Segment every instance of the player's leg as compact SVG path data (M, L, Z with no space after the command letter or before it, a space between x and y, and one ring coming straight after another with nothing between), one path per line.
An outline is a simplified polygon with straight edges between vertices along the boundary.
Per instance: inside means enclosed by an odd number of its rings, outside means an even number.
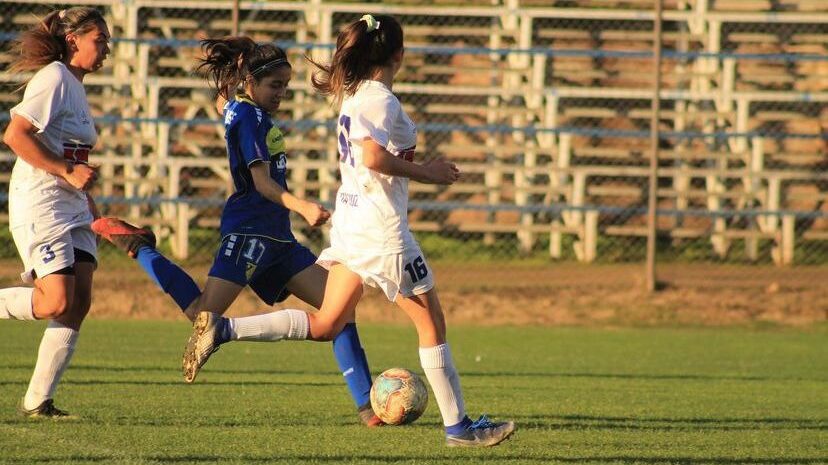
M514 422L493 423L484 417L474 422L466 415L464 401L458 373L454 365L449 345L446 340L446 327L444 314L434 285L433 274L424 259L419 247L409 247L405 252L403 260L403 272L400 280L399 293L394 301L411 319L417 330L419 341L419 354L422 368L431 386L445 426L447 442L448 446L488 446L497 444L510 435L514 429Z
M474 422L466 415L463 397L458 373L454 365L449 346L446 341L444 317L436 291L433 287L424 294L407 297L399 296L396 302L412 320L417 328L419 339L419 353L422 367L431 386L445 426L447 446L492 446L506 439L514 430L515 426L513 422L492 423L485 416Z
M342 331L337 334L333 341L333 350L337 363L363 422L370 427L380 425L381 421L373 412L370 401L370 391L372 383L372 379L364 349L361 344L355 321L352 317L346 322ZM322 266L314 263L293 276L287 284L288 291L302 300L318 309L322 305L328 273Z
M39 319L54 319L64 314L71 307L74 284L74 278L70 268L64 268L35 281L35 287L16 287L0 289L0 319L34 320Z
M101 218L92 223L92 229L97 233L136 260L149 277L166 293L170 295L182 311L192 320L195 312L186 313L187 309L194 303L201 293L196 283L186 272L155 249L155 237L150 231L136 227L117 218Z
M260 315L230 319L222 318L217 314L209 312L199 312L192 334L185 350L184 361L184 374L186 382L193 382L199 370L219 345L230 340L260 341L305 340L330 341L341 331L347 321L353 318L353 313L362 291L361 278L340 265L335 265L331 271L326 285L325 296L319 312L310 315L301 310L287 309Z
M72 274L51 274L35 281L38 287L45 288L47 293L56 281L55 277L60 276L71 278L71 298L67 310L54 318L46 328L38 352L37 362L26 393L19 407L21 414L32 417L45 417L66 418L68 414L54 406L53 397L58 384L73 355L78 340L80 327L91 306L92 284L93 273L96 268L95 247L95 238L90 230L83 228L77 228L65 234L72 244L72 257L66 257L61 259L74 261L71 270Z
M34 283L34 287L16 287L0 289L0 319L16 319L21 320L50 319L58 317L65 313L71 306L74 290L74 272L72 268L74 257L72 251L71 234L67 232L53 236L49 233L50 229L46 226L22 225L11 230L16 247L26 270L21 276L25 282Z
M190 306L185 313L193 322L193 330L187 342L182 359L182 368L186 382L192 383L201 368L213 353L217 351L221 344L231 339L230 333L231 329L227 319L221 316L235 300L244 287L240 284L213 276L207 279L203 293Z
M221 316L235 300L242 289L264 270L268 270L284 245L259 236L249 236L237 234L229 234L223 239L214 259L204 291L187 309L185 313L194 323L192 332L185 347L182 359L182 367L185 381L189 383L193 382L199 371L213 353L225 342L247 335L258 335L269 332L269 328L261 326L272 322L244 320L237 328L234 321ZM282 284L273 292L278 293L285 284Z

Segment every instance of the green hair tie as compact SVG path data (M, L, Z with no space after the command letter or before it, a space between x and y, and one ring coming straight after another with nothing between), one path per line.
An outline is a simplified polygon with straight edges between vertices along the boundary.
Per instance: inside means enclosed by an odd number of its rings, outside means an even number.
M370 33L379 29L381 23L375 19L371 14L364 14L360 19L360 21L364 21L367 25L366 29L366 33Z

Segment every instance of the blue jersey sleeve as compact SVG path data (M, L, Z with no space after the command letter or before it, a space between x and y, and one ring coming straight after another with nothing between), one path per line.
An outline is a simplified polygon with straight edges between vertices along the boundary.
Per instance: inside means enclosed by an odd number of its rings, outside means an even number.
M270 157L266 140L266 135L268 131L267 125L260 122L256 112L250 111L239 115L239 120L237 126L238 147L245 162L248 166L258 161L269 161Z

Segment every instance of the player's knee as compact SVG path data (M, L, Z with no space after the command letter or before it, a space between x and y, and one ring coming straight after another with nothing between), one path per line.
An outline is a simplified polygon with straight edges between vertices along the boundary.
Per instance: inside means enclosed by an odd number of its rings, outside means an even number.
M53 319L60 318L72 309L73 302L70 297L61 295L56 295L54 296L49 296L46 298L38 301L35 307L35 312L39 319Z
M337 322L318 318L314 318L310 317L311 334L313 339L317 341L333 341L336 336L342 331L344 324L337 324Z
M314 339L321 341L327 341L325 342L333 341L337 334L332 327L326 326L318 330L318 333L314 333Z

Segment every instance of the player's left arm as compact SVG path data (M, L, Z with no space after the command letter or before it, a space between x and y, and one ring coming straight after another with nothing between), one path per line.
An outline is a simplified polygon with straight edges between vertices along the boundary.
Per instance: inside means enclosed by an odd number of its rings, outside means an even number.
M406 177L413 180L424 183L449 185L458 180L460 172L456 165L442 158L437 158L421 164L408 161L391 153L371 138L366 138L362 140L363 162L366 167L370 169L386 175Z
M253 179L255 189L264 197L273 202L281 205L290 210L297 212L307 221L310 226L315 227L322 225L330 218L330 212L317 203L298 198L288 191L282 188L270 175L270 162L259 161L251 164L249 168Z

